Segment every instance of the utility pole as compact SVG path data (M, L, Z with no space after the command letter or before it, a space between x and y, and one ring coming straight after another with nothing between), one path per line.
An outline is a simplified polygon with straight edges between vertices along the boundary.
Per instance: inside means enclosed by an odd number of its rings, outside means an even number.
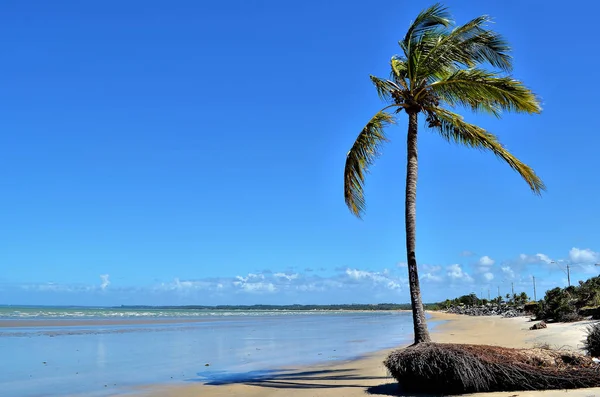
M534 297L534 301L537 301L536 290L535 276L533 276L533 281Z
M514 282L511 282L511 287L513 298L514 296Z
M501 307L501 301L502 299L500 293L500 288L498 285L497 289L498 287L498 296L497 301L498 299L497 305L499 311Z

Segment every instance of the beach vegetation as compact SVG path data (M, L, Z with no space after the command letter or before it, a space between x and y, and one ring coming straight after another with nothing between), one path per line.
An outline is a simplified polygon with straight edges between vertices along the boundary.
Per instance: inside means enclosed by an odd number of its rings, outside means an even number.
M593 357L600 357L600 323L595 323L595 324L588 326L585 340L583 341L584 349L587 353L589 355Z
M361 218L365 209L364 182L367 172L388 140L387 129L397 123L399 115L407 115L407 144L405 198L405 239L415 344L430 341L421 297L416 254L416 198L417 191L419 118L431 130L448 142L490 152L506 163L523 178L533 193L540 194L545 188L544 183L529 166L520 161L503 146L494 134L465 120L456 110L464 109L479 113L486 113L499 118L505 112L532 114L541 113L541 106L535 94L520 81L511 76L512 62L509 45L502 36L488 28L489 16L477 17L463 25L455 26L447 8L440 4L435 4L418 14L399 43L400 53L390 59L390 75L386 78L369 76L378 95L386 104L364 126L347 154L344 172L344 196L346 205L354 215Z
M586 317L600 318L600 276L596 276L584 281L579 281L578 285L575 285L564 288L556 287L547 291L546 292L543 299L539 301L533 312L537 319L543 319L548 321L563 322L569 322L578 321Z

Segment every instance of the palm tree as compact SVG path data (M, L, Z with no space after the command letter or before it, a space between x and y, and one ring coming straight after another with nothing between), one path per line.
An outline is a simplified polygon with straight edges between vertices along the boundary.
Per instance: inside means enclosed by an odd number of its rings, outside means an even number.
M403 54L392 57L390 78L384 79L370 76L380 98L389 104L375 114L362 130L347 155L344 174L344 191L345 201L351 212L360 218L365 208L365 200L363 192L365 175L377 156L381 147L387 140L384 128L396 122L396 115L404 111L408 116L406 189L405 208L406 248L415 340L415 344L430 341L421 298L415 251L416 220L417 150L418 116L423 114L427 126L436 131L446 140L474 148L491 151L522 176L534 193L540 194L546 187L531 168L516 158L503 147L494 134L467 122L450 108L462 107L477 112L486 112L499 118L504 110L525 113L539 113L541 109L538 99L523 83L510 77L512 62L509 45L500 35L486 28L490 17L480 16L461 26L454 27L447 9L438 3L418 15L399 44Z

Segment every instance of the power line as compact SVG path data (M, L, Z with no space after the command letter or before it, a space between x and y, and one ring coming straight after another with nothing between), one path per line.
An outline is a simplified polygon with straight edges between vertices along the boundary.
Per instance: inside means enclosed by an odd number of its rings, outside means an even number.
M556 261L551 261L550 263L552 264L556 264L567 276L568 280L568 284L569 288L571 286L570 277L570 265L568 261L566 264L566 269L559 265L560 264Z

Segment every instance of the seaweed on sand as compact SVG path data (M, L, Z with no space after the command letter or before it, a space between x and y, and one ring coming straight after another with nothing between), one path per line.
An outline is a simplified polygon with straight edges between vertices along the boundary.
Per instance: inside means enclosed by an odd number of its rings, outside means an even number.
M496 346L456 344L421 343L392 352L384 362L391 375L398 381L402 390L412 392L455 394L478 392L559 389L570 389L600 386L600 368L591 358L573 352L541 349L513 349Z

